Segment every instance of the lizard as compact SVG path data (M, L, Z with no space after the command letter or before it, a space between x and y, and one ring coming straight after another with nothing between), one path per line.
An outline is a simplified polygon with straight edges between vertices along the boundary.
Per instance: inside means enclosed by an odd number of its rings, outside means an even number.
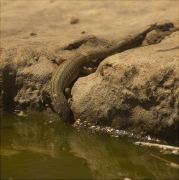
M58 113L63 122L67 122L70 120L70 116L71 110L68 102L65 96L65 90L70 84L78 75L80 71L80 68L87 62L100 58L104 58L114 54L117 52L121 52L125 50L129 49L129 46L133 46L136 42L138 42L142 40L146 37L147 33L153 30L156 26L156 24L154 24L149 27L143 31L137 34L132 36L121 42L113 46L104 48L105 49L93 50L84 53L82 52L77 53L72 59L69 59L63 62L54 72L51 79L51 89L50 94L54 110Z

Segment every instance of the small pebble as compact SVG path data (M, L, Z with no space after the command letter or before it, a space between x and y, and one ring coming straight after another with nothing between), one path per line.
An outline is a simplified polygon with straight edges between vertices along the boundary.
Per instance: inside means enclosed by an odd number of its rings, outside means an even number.
M111 128L107 128L106 130L107 132L111 132L115 129Z
M70 21L71 24L75 24L79 22L79 19L74 17L72 17Z
M32 32L31 34L30 32L30 36L34 36L38 34Z
M116 130L117 135L119 132L119 130Z
M91 126L90 129L95 129L97 127L95 126Z
M158 143L162 142L158 139L154 140Z
M148 139L146 140L151 141L152 140L150 136L149 135L145 137Z

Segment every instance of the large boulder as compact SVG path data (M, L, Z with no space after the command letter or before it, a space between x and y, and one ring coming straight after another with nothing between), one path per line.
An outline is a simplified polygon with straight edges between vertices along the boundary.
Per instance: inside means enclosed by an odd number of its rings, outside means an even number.
M121 129L127 129L136 132L143 132L151 134L155 136L161 135L160 136L173 138L177 140L178 136L179 110L179 69L178 65L179 61L178 52L178 32L177 32L165 38L160 44L133 49L111 56L103 61L98 68L96 72L86 77L79 78L72 88L72 108L75 118L83 121L87 121L93 124L103 124Z

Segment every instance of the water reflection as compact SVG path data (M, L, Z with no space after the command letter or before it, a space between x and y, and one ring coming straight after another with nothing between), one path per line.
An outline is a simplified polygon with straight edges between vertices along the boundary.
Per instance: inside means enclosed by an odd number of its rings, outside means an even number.
M145 148L139 147L134 146L132 142L128 139L113 139L106 135L102 137L87 133L87 132L80 133L73 131L70 135L70 146L77 156L85 158L88 162L94 178L97 179L117 179L121 178L142 179L164 179L168 178L170 179L178 177L177 169L173 169L167 166L164 162L157 161L150 156L150 152L159 154L157 151Z
M68 138L70 130L69 127L66 126L60 123L51 123L51 120L47 121L38 121L38 119L35 121L19 121L14 123L15 131L16 131L12 139L13 149L23 150L27 150L36 153L40 153L44 154L49 155L52 157L56 158L62 155L70 155L73 153L69 152L70 146L69 148Z
M3 135L7 137L2 139L2 144L3 150L5 149L9 150L12 149L14 153L27 152L46 155L54 159L55 158L59 159L63 157L68 163L73 164L74 171L77 166L77 161L74 162L74 157L79 157L81 165L80 166L80 171L84 171L86 174L85 178L92 179L123 179L127 178L132 179L178 179L178 169L173 168L149 155L154 153L156 156L160 156L159 151L155 149L151 149L144 147L139 147L134 145L131 139L127 138L112 138L105 134L98 134L89 132L86 130L77 130L77 129L61 123L56 123L57 119L40 116L32 116L30 117L16 117L10 122L13 122L13 126L12 130L3 130ZM60 176L63 179L67 178L67 172L64 170L64 174ZM178 157L176 156L172 155L166 156L170 159ZM71 174L70 178L78 177L72 174ZM69 170L69 165L65 168ZM90 173L86 168L90 169ZM75 171L72 173L80 173ZM10 131L12 135L9 135ZM43 166L41 166L42 170Z

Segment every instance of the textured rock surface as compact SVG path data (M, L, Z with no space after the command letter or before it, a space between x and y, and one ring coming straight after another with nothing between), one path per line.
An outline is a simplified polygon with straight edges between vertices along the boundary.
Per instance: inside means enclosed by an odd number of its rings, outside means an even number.
M166 136L171 134L171 129L173 132L173 138L177 139L178 135L179 111L179 70L178 37L178 32L177 32L164 39L160 44L143 47L126 51L120 54L114 55L106 59L101 63L96 72L86 77L80 78L78 80L75 84L72 90L72 95L73 99L72 104L72 109L75 115L75 118L80 118L82 121L86 120L95 124L100 124L100 123L123 129L129 129L139 132L143 131L155 135L161 134Z
M25 46L21 46L17 48L14 47L4 50L1 55L2 61L2 72L3 76L2 77L3 97L4 108L9 109L14 108L19 106L22 108L30 107L30 108L34 107L39 109L41 105L39 104L40 102L41 89L44 89L44 85L50 82L51 73L54 69L54 65L44 56L45 51L44 48L31 45L27 45Z

